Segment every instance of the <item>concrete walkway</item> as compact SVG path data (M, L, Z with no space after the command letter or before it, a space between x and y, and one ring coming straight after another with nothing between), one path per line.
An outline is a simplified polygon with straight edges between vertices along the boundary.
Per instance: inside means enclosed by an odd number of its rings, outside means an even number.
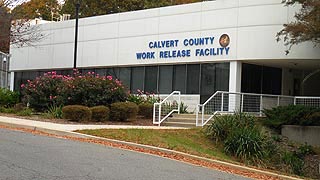
M128 128L135 129L185 129L183 128L172 127L146 126L139 126L119 125L89 125L69 124L61 124L49 122L45 122L30 120L18 118L10 117L0 116L0 124L14 124L23 126L27 126L31 127L40 128L59 131L64 131L71 132L76 130L91 129L130 129Z

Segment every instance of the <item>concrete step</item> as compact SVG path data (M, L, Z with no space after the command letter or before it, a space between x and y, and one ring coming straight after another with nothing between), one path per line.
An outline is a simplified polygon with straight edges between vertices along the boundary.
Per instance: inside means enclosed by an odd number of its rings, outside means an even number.
M196 119L196 114L180 114L174 113L172 117L175 118L185 118ZM212 115L204 115L205 118L208 118ZM199 114L199 117L201 117L201 114Z
M168 118L167 121L170 122L180 122L191 123L195 123L196 121L196 119L194 118L190 119L192 118Z
M196 127L195 121L194 123L175 122L170 122L166 121L161 124L163 126L177 127L181 127L192 128Z
M176 118L194 118L195 119L196 118L196 114L179 114L175 113L171 115L174 115L171 117Z

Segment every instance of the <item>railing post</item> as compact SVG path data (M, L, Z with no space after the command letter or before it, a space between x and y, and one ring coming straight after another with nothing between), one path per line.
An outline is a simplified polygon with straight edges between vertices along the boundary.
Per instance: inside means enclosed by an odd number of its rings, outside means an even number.
M204 106L202 106L202 115L201 122L201 126L203 126L204 116Z
M294 97L294 105L296 105L296 97Z
M153 110L153 124L155 124L156 116L155 117L156 113L155 111L156 109L156 103L154 103Z
M224 97L224 93L222 91L221 100L221 111L223 111Z
M180 114L180 110L181 100L181 96L180 98L181 94L179 90L178 95L178 114Z
M161 102L159 105L159 113L158 126L160 126L161 116Z
M244 99L244 96L241 92L241 100L240 98L241 102L240 112L243 112L243 107L244 101L243 103Z
M262 110L263 104L262 100L262 98L263 100L262 95L260 95L260 116L262 116Z
M200 105L201 104L197 104L196 109L196 126L198 126L199 116L199 111L200 107L199 109Z
M278 96L277 101L277 106L280 106L280 96Z

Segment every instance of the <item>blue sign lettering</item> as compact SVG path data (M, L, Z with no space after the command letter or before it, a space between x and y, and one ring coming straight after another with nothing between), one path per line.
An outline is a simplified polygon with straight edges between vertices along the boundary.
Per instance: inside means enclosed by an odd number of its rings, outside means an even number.
M211 36L206 37L186 38L180 41L179 39L160 40L156 41L150 41L147 46L151 49L160 49L157 55L155 51L145 52L137 52L135 57L139 60L152 59L161 58L159 59L176 58L180 58L191 57L191 55L196 57L207 56L220 56L229 55L230 46L228 47L230 41L230 37L226 34L220 35L220 40L215 43L215 37ZM190 47L200 47L193 50L186 48ZM185 49L177 49L180 45L185 47ZM174 50L167 48L175 48ZM216 46L221 46L219 47L213 47Z

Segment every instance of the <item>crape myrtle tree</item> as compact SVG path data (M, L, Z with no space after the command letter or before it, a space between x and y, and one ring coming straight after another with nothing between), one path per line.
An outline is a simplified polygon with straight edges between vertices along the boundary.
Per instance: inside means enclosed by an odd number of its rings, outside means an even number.
M286 45L288 45L288 49L285 51L287 55L292 47L292 46L303 42L309 41L313 42L316 47L320 44L320 0L285 0L282 2L289 6L301 6L300 11L295 14L295 21L288 23L289 24L284 24L284 28L279 32L278 32L276 36L278 42L282 38Z

